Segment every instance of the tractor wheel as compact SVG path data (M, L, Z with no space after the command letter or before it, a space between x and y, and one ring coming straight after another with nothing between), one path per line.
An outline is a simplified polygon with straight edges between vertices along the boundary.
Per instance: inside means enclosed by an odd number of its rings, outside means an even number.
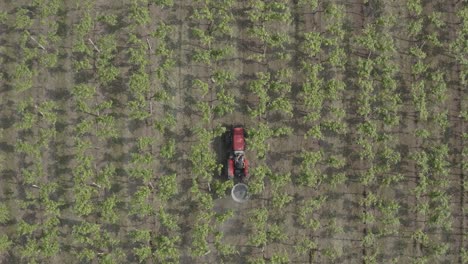
M233 180L234 179L234 175L230 175L229 170L230 172L230 166L229 159L227 163L226 161L225 172L225 173L227 177L229 180Z
M228 147L230 147L232 142L232 136L231 132L227 132L225 135L225 142Z

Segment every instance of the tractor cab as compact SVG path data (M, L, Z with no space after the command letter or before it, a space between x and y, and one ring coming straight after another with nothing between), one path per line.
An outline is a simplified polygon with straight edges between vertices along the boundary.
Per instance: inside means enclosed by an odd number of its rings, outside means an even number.
M245 156L244 152L245 148L245 140L246 134L245 129L241 126L231 127L231 128L226 135L226 142L229 148L227 166L227 175L229 179L239 178L241 181L249 177L248 170L248 161Z
M244 158L244 154L242 153L237 153L235 157L234 156L235 164L236 169L243 169L245 167Z

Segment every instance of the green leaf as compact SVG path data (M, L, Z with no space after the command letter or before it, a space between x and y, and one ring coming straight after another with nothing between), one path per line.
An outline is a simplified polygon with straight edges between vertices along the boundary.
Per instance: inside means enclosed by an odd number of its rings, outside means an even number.
M8 222L10 219L11 218L10 211L7 205L3 203L0 203L0 224L4 224Z

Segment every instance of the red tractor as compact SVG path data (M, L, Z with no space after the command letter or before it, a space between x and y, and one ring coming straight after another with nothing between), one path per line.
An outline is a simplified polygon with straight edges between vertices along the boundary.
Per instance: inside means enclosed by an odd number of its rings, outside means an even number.
M248 169L249 165L248 161L245 157L244 152L246 146L245 139L247 136L245 129L241 126L233 126L226 134L226 142L228 146L229 150L226 171L229 179L239 178L241 182L248 179L249 177Z

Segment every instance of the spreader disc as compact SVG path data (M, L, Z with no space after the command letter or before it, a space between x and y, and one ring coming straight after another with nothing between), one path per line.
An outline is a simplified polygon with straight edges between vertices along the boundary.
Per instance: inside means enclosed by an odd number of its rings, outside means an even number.
M242 203L248 200L249 198L248 191L248 187L246 184L242 183L238 183L232 188L231 195L234 201L241 203Z

